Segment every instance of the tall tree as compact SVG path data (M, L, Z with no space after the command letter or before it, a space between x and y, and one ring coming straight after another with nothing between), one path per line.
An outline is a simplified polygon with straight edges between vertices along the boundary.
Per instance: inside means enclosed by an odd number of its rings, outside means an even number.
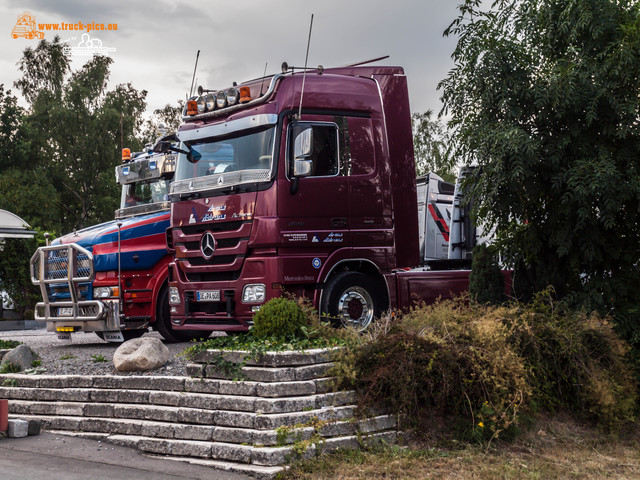
M58 230L60 226L59 219L59 198L49 176L44 172L32 154L32 135L24 121L25 111L17 104L17 98L7 91L0 84L0 209L5 209L17 214L31 225L36 226L49 230Z
M636 0L495 0L489 10L482 0L465 0L460 7L460 14L444 34L459 36L453 56L455 67L441 84L445 113L450 113L456 137L456 156L467 163L477 162L482 169L473 187L480 215L495 227L514 265L525 266L534 289L550 283L561 294L587 307L615 313L622 332L636 342L640 341L636 327L640 294L640 100L640 6Z
M159 137L161 124L168 134L176 132L182 121L182 113L184 109L184 101L178 100L175 105L167 104L164 107L154 110L152 117L145 121L141 135L141 139L144 144L152 143Z
M445 180L451 182L455 181L456 174L455 170L456 164L454 156L452 154L453 146L449 135L446 128L438 118L433 118L433 110L428 110L422 113L414 113L412 116L412 124L414 147L414 152L416 167L416 175L423 175L430 172L438 174Z
M111 219L118 204L119 195L113 172L120 159L121 138L127 138L132 149L141 147L134 134L140 129L145 106L146 91L138 91L129 84L119 85L108 91L109 69L113 59L95 55L77 71L71 72L68 67L68 60L62 53L63 46L56 37L53 42L41 41L35 49L26 49L23 58L18 64L24 76L14 84L30 103L29 113L25 121L30 132L31 143L30 150L33 166L38 165L56 187L59 197L58 207L62 214L61 227L63 232ZM41 69L44 64L51 68L50 75Z
M22 77L14 83L31 105L36 101L37 97L43 93L58 99L62 98L64 80L70 70L70 58L64 54L64 44L60 40L60 36L56 36L52 42L41 40L36 48L28 47L23 51L23 56L17 65Z

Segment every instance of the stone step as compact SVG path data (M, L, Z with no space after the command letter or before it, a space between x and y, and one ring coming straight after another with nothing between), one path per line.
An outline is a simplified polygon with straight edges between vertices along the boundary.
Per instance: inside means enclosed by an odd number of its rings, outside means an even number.
M330 389L332 378L322 377L298 381L294 380L275 383L271 382L239 381L234 381L221 378L217 379L161 376L115 376L43 375L8 374L2 375L0 385L4 387L45 388L59 389L66 388L76 389L82 388L131 390L151 390L163 392L183 392L272 398L291 397L327 393Z
M71 431L89 433L147 437L151 438L205 441L258 446L281 446L311 439L315 435L328 438L383 431L395 428L396 422L393 416L381 416L368 418L357 421L334 421L326 422L312 421L307 425L267 430L262 430L214 426L176 424L133 419L103 418L74 416L12 415L11 418L30 420L41 420L45 429Z
M219 361L221 357L228 362L250 366L254 366L274 368L283 367L298 367L331 362L334 358L336 354L343 350L343 346L334 348L320 349L313 349L302 351L294 351L266 352L256 357L254 353L246 351L228 351L213 349L199 352L190 359L195 363L214 363Z
M276 466L296 460L310 458L324 452L330 452L339 448L358 448L362 442L381 441L395 442L396 432L390 431L363 436L347 436L328 438L314 438L296 443L295 445L279 447L258 447L217 442L201 442L181 440L163 440L151 438L138 439L138 448L146 452L166 455L208 458L243 463L266 466Z
M269 413L265 414L250 412L223 410L212 410L184 407L129 404L124 403L120 404L89 402L42 401L20 400L11 400L9 404L9 412L15 415L47 415L135 419L166 422L247 428L262 430L275 429L284 425L304 424L316 419L320 421L345 420L354 416L356 406L350 405L331 407L311 408L305 411L282 413Z
M233 462L225 462L217 460L206 459L186 457L179 457L163 455L159 456L147 453L148 456L161 458L165 460L179 461L198 465L212 467L221 470L251 476L257 480L270 480L289 467L283 466L265 466L246 464L240 464Z
M318 394L297 397L273 398L182 392L166 392L147 390L98 389L92 388L64 388L60 389L46 388L12 387L0 387L0 397L15 400L76 402L86 402L120 404L146 404L158 406L168 406L194 408L209 410L222 410L252 412L265 414L276 413L284 413L314 409L330 406L341 406L350 404L355 401L355 392L342 392Z
M249 464L260 466L273 467L296 460L311 458L322 453L326 453L343 448L357 448L361 445L379 441L394 442L397 435L395 431L390 431L361 436L352 435L325 439L313 439L309 441L302 441L293 446L277 447L256 447L218 442L210 442L186 440L176 440L160 439L141 436L135 436L81 433L74 433L54 430L50 433L63 435L68 434L134 447L148 453L181 457L192 457L219 460L243 464Z
M187 365L186 371L189 376L211 379L221 379L232 378L238 380L260 382L283 382L306 381L327 377L330 370L334 365L332 362L295 367L276 367L244 366L233 369L226 368L216 365L193 363Z
M150 457L155 457L167 460L177 461L199 465L213 467L225 471L243 474L251 476L257 480L271 480L279 473L288 468L284 466L264 466L222 461L205 458L183 457L153 454L148 452L144 452ZM122 446L133 448L138 448L138 442L145 437L130 436L124 435L92 434L90 433L49 430L50 433L57 435L63 435L102 441Z

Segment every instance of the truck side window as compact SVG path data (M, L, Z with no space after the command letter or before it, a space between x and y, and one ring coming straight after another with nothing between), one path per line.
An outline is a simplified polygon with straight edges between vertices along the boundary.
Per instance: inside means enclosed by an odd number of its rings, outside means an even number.
M336 124L330 123L301 123L296 124L290 129L289 148L289 177L296 176L295 164L303 162L308 164L303 174L298 172L297 176L335 176L339 174L340 168L338 142L338 128Z

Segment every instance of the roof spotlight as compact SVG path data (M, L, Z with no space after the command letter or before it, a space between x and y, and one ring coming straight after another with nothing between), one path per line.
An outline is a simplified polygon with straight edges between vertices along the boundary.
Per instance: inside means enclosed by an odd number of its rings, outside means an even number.
M227 104L227 96L225 91L222 90L217 92L216 99L216 104L217 108L224 108Z

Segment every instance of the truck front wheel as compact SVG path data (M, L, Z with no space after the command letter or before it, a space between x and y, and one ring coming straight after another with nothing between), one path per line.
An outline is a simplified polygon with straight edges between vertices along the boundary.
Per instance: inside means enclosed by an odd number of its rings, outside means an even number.
M184 342L200 338L208 338L211 332L207 331L179 331L171 329L171 327L168 292L168 287L165 285L161 290L158 297L156 317L155 322L152 326L167 342L171 343Z
M335 326L352 327L359 331L365 330L375 318L381 316L381 306L380 293L373 280L364 274L353 272L343 272L329 280L322 295L321 310L323 320L328 320Z

